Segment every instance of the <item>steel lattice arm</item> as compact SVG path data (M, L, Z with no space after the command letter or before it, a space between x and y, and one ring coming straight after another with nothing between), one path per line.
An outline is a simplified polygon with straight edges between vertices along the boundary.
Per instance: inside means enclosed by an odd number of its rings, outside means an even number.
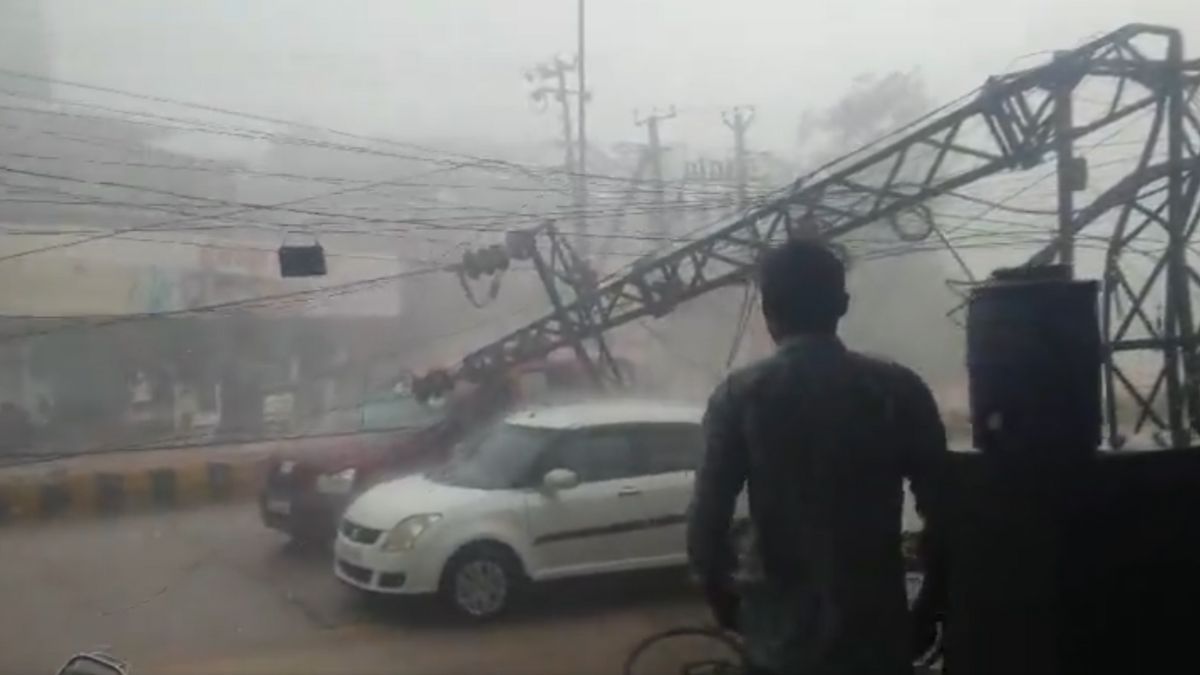
M974 98L948 110L878 149L856 153L791 186L785 194L710 234L659 257L649 259L546 316L468 355L450 375L478 380L583 340L600 338L607 331L643 317L666 315L681 303L748 277L762 251L791 237L836 238L875 222L889 222L903 238L928 235L926 201L1005 170L1033 167L1052 151L1059 136L1054 121L1056 95L1071 91L1085 77L1117 78L1122 83L1105 113L1065 132L1074 140L1159 103L1165 95L1164 61L1147 58L1130 41L1142 35L1162 36L1170 31L1150 26L1128 26L1069 52L1061 53L1048 65L991 79ZM1125 81L1137 83L1150 93L1140 97L1124 95ZM1175 86L1194 86L1194 64L1182 63L1188 73ZM925 231L913 233L906 228L914 221Z

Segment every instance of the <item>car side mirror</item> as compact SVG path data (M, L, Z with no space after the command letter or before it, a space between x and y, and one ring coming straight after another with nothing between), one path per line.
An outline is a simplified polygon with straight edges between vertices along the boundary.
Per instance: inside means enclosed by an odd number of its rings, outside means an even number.
M570 489L578 485L579 481L578 475L573 471L563 468L556 468L547 472L543 478L543 486L547 491L554 492Z

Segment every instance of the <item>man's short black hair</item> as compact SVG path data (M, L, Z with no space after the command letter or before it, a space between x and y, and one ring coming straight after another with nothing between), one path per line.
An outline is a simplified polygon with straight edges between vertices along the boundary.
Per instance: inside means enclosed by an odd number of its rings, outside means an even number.
M846 309L845 266L840 256L829 246L818 240L791 240L766 253L760 262L759 278L764 316L777 332L787 334L805 332L833 332Z

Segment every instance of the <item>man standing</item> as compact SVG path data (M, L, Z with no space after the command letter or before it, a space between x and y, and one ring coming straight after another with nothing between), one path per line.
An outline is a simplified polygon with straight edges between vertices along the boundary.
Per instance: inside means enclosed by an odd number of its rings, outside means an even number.
M818 242L795 240L767 253L759 269L763 315L778 350L772 357L730 375L711 396L705 417L706 455L698 476L688 527L688 552L719 622L742 633L754 673L777 675L895 675L912 673L914 641L927 642L937 605L928 591L921 600L914 632L906 600L900 534L904 478L908 478L929 538L938 532L934 494L946 448L945 432L931 393L919 377L905 367L849 351L837 338L837 325L848 308L844 264L834 252ZM731 536L732 516L743 485L749 494L750 524L737 546Z

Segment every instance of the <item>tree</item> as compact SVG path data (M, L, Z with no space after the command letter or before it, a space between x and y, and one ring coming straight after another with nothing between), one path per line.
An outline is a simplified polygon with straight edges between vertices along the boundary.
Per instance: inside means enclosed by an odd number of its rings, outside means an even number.
M885 354L917 369L936 384L957 382L963 377L964 343L961 331L945 316L958 300L945 286L948 269L941 254L903 252L904 245L890 232L878 231L871 235L882 243L850 245L852 306L843 331L855 347ZM919 71L893 72L881 76L863 75L854 79L848 92L828 108L803 113L798 130L797 143L806 166L814 168L865 145L913 121L935 107ZM884 248L892 251L886 259L879 259Z
M882 76L863 74L853 79L851 89L833 105L823 110L808 110L802 114L797 132L797 143L805 164L815 165L858 148L914 120L934 107L919 70L906 72L895 71Z

